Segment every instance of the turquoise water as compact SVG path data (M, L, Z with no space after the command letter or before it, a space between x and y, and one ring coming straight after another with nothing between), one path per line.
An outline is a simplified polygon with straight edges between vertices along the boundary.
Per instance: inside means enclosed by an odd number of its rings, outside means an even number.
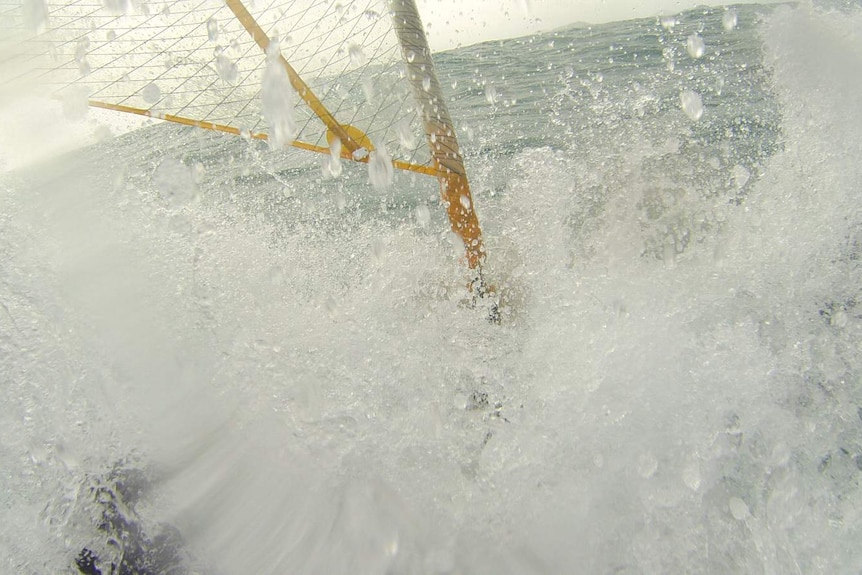
M153 470L154 491L129 514L152 534L168 523L183 533L185 561L201 573L851 573L858 569L862 498L862 377L859 255L862 177L862 11L846 4L734 8L736 26L723 8L693 10L675 16L583 27L463 48L436 57L462 144L488 246L488 274L505 298L501 326L462 303L466 274L438 203L435 182L400 174L390 191L374 191L362 166L347 166L339 179L323 179L316 158L168 125L149 126L42 165L0 175L0 373L5 399L0 405L0 556L5 572L70 573L83 546L115 559L123 552L96 529L100 513L91 489L117 467ZM189 177L195 198L165 197L165 178ZM169 171L167 160L200 166L195 173Z

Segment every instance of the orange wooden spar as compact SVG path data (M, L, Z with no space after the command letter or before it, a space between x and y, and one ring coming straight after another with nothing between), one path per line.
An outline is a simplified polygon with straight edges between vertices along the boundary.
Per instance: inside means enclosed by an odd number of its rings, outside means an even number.
M236 127L188 118L181 116L157 113L150 110L122 105L91 100L87 103L91 107L99 108L138 115L204 129L238 135L243 135L242 131ZM392 160L393 167L401 170L414 172L426 175L435 176L439 173L436 168L424 165L414 164L400 160ZM332 154L330 148L316 145L294 139L289 145L304 150L328 155ZM368 163L368 157L360 158L353 157L349 152L342 150L341 157L348 160L363 163ZM259 132L246 132L247 137L264 141L268 140L268 134Z
M477 215L473 207L468 180L464 175L452 172L447 173L437 172L441 187L441 195L447 208L447 213L454 232L461 238L465 245L467 263L471 269L477 269L481 267L485 257L481 231Z

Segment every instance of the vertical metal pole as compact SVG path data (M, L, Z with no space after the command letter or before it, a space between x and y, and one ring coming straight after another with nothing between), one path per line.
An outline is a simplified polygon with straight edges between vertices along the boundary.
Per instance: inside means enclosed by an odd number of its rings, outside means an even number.
M464 242L468 267L480 271L485 258L485 252L480 228L458 143L441 89L422 24L414 0L390 0L390 8L396 33L401 46L409 81L420 110L423 124L441 188L441 192L453 230Z

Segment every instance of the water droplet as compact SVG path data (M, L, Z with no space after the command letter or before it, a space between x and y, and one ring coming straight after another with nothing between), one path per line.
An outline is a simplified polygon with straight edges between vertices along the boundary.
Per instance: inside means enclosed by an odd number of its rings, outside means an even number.
M430 223L431 219L431 215L428 206L424 204L419 204L415 209L415 216L416 220L420 227L427 228Z
M416 139L407 120L402 120L397 123L397 129L400 145L403 150L408 151L413 150L416 145Z
M703 106L701 96L695 92L690 90L686 90L680 93L680 98L681 106L686 115L693 121L699 120L703 114Z
M78 40L76 44L75 57L76 62L80 63L81 61L85 59L88 50L90 46L90 41L88 36L84 36Z
M737 189L742 189L748 182L750 178L750 172L744 167L740 165L735 165L731 172L731 176L734 184Z
M109 30L106 35L106 38L108 42L113 41L116 37L116 32L113 30Z
M63 114L66 118L73 121L82 119L87 115L88 109L88 93L86 88L73 86L63 92L62 101Z
M464 209L468 212L471 210L471 203L470 198L466 195L461 195L459 199L460 203Z
M411 50L409 50L406 55L406 60L407 58L408 63L413 63L416 57L416 53Z
M840 329L846 327L848 321L848 317L847 313L843 310L836 310L830 317L829 321L830 325L836 327Z
M682 474L684 483L693 491L697 491L701 484L701 479L700 472L696 464L690 464L684 468Z
M498 95L496 89L493 84L488 83L485 87L485 98L488 103L492 105L496 103Z
M672 31L677 23L675 17L671 16L662 16L660 19L660 23L663 28L667 30Z
M282 266L275 265L270 268L269 273L269 278L271 283L276 286L279 286L283 284L285 275Z
M431 77L427 75L426 74L423 78L422 82L423 90L427 92L429 92L431 88Z
M220 77L225 83L233 85L236 81L238 76L238 68L236 64L223 54L219 54L216 59L216 65L217 71Z
M732 9L727 9L722 17L722 25L725 31L730 31L735 29L738 23L738 16L736 11Z
M154 104L158 102L161 97L161 91L158 85L153 82L151 82L144 87L141 91L141 95L145 102L150 104Z
M269 140L271 146L276 149L288 145L294 137L298 129L294 115L295 92L280 58L280 48L277 42L271 42L267 50L267 61L262 80L261 97L261 111L270 129Z
M335 137L330 145L330 152L329 156L324 156L324 177L326 178L331 177L336 178L341 175L343 170L341 162L342 143L340 139Z
M24 24L30 30L37 34L41 34L46 30L48 22L48 8L45 0L25 0L22 7Z
M131 2L128 0L103 0L102 5L107 12L113 15L122 15L128 13L131 9Z
M380 238L374 238L372 242L371 248L373 257L378 262L382 261L386 251L386 245L384 241Z
M361 46L357 44L351 44L348 49L348 53L352 64L357 67L365 65L367 61L367 59Z
M702 57L705 52L705 43L702 37L697 34L693 34L687 38L686 44L687 52L691 57L696 59Z
M369 180L374 188L380 190L388 188L392 184L394 177L394 171L391 159L383 145L377 145L375 150L370 153L368 164Z
M649 453L644 453L639 456L638 461L637 470L639 475L644 478L647 479L653 476L657 470L659 462L653 454Z
M367 77L362 79L361 85L364 97L366 102L371 103L376 99L376 92L374 88L373 80Z
M215 42L218 38L219 32L218 22L215 17L212 17L207 20L206 25L208 37L209 41Z
M179 161L167 157L157 167L153 175L153 183L160 194L166 201L175 207L180 207L192 201L197 195L197 185L194 180L194 175L192 170Z
M731 513L734 518L740 521L744 521L751 515L748 507L744 501L737 497L731 497L728 502L728 506Z

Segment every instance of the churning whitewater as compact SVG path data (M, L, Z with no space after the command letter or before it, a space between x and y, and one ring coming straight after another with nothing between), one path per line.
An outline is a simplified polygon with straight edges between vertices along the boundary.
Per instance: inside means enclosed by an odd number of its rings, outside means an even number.
M862 562L862 287L862 9L856 2L699 9L671 16L560 30L532 37L466 47L434 56L462 145L488 250L487 275L502 296L500 325L466 303L463 245L449 230L435 182L397 172L390 188L372 187L366 166L343 163L339 174L298 151L273 151L263 144L160 123L110 138L100 123L101 142L46 161L5 163L0 179L0 563L7 573L338 574L852 573ZM89 133L102 118L91 115L56 128Z

